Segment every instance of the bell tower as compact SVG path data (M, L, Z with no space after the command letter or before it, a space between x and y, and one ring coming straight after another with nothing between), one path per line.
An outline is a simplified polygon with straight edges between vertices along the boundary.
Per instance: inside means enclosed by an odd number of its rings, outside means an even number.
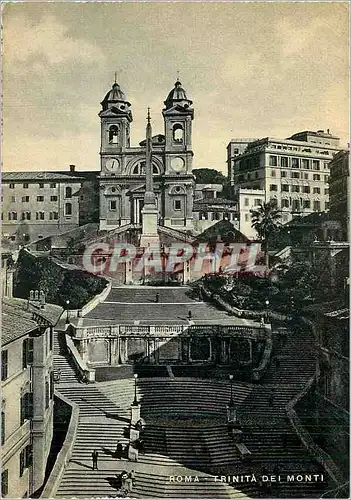
M99 114L101 122L101 146L100 150L101 164L101 176L107 176L119 174L124 170L124 153L126 149L130 147L130 124L132 120L131 104L127 100L125 95L116 80L111 89L106 95L101 103L102 109Z
M164 188L164 203L165 207L164 224L167 226L191 230L193 228L192 215L194 186L195 186L194 176L192 172L193 153L192 148L192 123L194 116L194 111L192 107L192 102L188 97L178 78L173 88L169 93L164 103L165 106L162 112L164 118L165 140L164 165L165 165Z

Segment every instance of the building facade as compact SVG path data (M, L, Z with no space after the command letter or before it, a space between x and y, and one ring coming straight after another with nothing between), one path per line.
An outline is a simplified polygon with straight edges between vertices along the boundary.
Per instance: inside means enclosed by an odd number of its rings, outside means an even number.
M133 118L130 104L127 100L119 85L115 83L102 102L102 110L99 114L101 122L101 145L100 154L101 162L100 185L100 229L111 230L131 223L140 226L145 192L145 167L146 141L141 141L139 147L131 147L130 142L130 129ZM192 104L181 84L178 80L165 101L165 106L162 112L164 120L164 135L158 134L152 138L152 164L155 196L160 223L166 226L187 229L193 228L192 218L194 179L192 172L192 122L194 115Z
M228 157L230 181L235 191L239 188L262 190L265 194L265 201L273 200L282 211L282 222L288 222L294 214L306 215L313 212L320 212L329 210L329 164L335 154L339 152L339 138L321 130L317 132L304 131L293 135L287 139L276 139L268 137L249 143L243 153L233 157Z
M63 172L4 172L2 180L2 232L4 237L15 245L22 245L55 234L61 233L78 227L80 217L79 206L80 198L78 194L84 183L84 178L74 171L71 165L71 171Z
M3 299L2 308L1 374L1 389L2 395L1 418L2 470L1 497L19 498L28 497L41 487L45 478L45 471L53 434L53 400L54 394L52 325L44 318L46 305L36 313L32 309L32 305L21 299ZM60 314L62 308L57 308Z
M238 206L239 226L240 231L249 239L257 239L257 235L256 231L252 227L252 220L251 211L256 209L265 202L265 194L264 190L243 188L238 188L235 193L235 197Z
M344 150L336 154L330 163L329 195L330 197L330 215L340 222L342 227L342 239L345 241L349 241L350 208L350 183L349 160L349 151Z

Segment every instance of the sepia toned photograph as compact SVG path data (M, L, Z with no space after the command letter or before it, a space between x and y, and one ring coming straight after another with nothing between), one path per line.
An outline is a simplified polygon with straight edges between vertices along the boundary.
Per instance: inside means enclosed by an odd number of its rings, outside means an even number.
M2 2L1 341L1 499L253 499L350 498L349 340L350 142L349 2L195 2L182 0L169 2Z

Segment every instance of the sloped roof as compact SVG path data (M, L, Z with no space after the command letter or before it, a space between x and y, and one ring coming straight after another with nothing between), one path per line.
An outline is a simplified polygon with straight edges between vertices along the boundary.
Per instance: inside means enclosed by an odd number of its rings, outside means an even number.
M35 321L32 320L32 315L18 307L10 303L5 299L2 303L2 326L1 345L3 346L18 339L36 329L38 325Z
M10 181L26 181L24 180L33 181L59 181L68 180L72 181L77 180L83 180L85 177L85 172L80 176L78 172L46 171L23 171L19 172L2 172L2 178L3 182Z
M244 243L250 243L250 241L245 235L235 228L233 224L229 220L224 219L224 220L219 221L201 233L200 235L196 236L196 241L201 242L207 242L212 240L217 237L219 237L223 240L229 239L233 242ZM230 238L228 233L233 233L234 237Z

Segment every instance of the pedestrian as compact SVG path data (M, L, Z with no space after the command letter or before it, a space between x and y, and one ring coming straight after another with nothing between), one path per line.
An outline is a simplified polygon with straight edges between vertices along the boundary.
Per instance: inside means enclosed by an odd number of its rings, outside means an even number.
M123 472L122 470L121 477L121 489L124 490L126 489L126 482L128 478L128 473L124 470Z
M123 447L122 443L118 441L116 447L115 453L115 457L118 459L121 459L122 457L123 451Z
M156 293L155 298L155 302L158 303L159 301L159 293Z
M130 475L128 475L126 480L125 481L125 488L129 494L132 491L133 487L132 478L131 480Z
M95 449L92 453L92 460L93 466L93 470L98 470L98 451L96 450Z
M188 320L191 321L192 317L192 313L190 309L188 312Z
M129 474L130 479L131 479L133 487L135 484L135 473L133 469L132 469Z

